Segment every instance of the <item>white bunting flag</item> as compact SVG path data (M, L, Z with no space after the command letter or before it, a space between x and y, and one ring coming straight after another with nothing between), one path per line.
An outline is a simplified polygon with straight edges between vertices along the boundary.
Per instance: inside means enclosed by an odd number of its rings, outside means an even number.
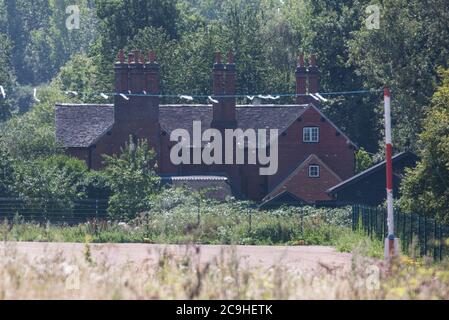
M208 97L209 101L211 101L213 103L218 104L219 102L219 101L214 99L210 96Z
M33 97L35 101L39 103L40 102L41 102L37 97L37 88L34 88Z
M314 94L309 94L312 98L318 102L321 100Z
M101 93L101 97L105 99L109 99L109 96L103 93Z
M180 98L185 100L192 101L194 100L192 96L182 95L181 94Z
M316 93L316 95L320 100L324 102L328 102L329 100L325 98L318 93Z
M0 92L3 98L7 98L6 97L5 91L3 86L0 86Z
M128 97L124 94L120 94L120 96L124 99L128 101L130 100L129 97Z

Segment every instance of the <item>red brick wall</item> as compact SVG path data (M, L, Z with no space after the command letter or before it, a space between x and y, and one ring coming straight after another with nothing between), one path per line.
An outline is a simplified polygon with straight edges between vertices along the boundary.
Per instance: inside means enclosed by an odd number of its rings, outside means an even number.
M309 108L301 117L299 121L295 121L286 132L286 136L279 136L279 170L277 175L269 178L269 187L271 191L274 188L305 160L312 154L316 155L334 171L338 176L344 180L354 175L355 167L355 156L353 148L347 143L347 139L343 135L337 136L337 130L327 121L323 122L320 113L313 108ZM303 142L303 127L320 127L320 142L311 144Z
M270 195L271 198L284 191L287 190L303 200L310 203L313 203L317 201L322 201L333 200L325 191L343 181L331 172L321 163L314 158L307 160L298 171L285 182L285 184ZM320 165L320 178L313 178L309 177L309 165Z

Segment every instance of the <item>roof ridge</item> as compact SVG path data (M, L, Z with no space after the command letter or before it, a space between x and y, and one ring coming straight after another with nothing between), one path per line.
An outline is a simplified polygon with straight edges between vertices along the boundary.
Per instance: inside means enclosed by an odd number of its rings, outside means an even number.
M103 104L85 103L56 103L55 106L58 107L114 107L114 104Z

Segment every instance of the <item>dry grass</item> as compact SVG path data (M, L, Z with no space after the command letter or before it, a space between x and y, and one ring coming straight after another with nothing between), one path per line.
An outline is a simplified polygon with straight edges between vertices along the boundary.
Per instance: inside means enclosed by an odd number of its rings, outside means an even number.
M6 245L0 255L0 299L179 299L430 299L449 299L449 272L447 266L425 267L411 260L405 259L401 261L401 268L395 266L392 277L382 263L355 256L352 268L348 270L336 269L324 265L312 272L304 273L300 270L288 269L279 265L268 269L252 268L241 264L232 250L224 252L212 262L205 264L199 262L200 249L192 246L183 258L176 258L169 252L161 252L157 263L126 264L119 266L110 266L105 262L93 261L88 244L82 258L65 260L61 254L49 254L43 259L31 261L26 256L20 256L12 245Z

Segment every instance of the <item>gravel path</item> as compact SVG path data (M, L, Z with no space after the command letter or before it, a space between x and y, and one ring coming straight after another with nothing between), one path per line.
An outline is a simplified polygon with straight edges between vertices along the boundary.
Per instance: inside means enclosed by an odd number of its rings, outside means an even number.
M181 257L192 254L199 249L200 262L204 263L210 261L219 256L224 252L235 252L240 261L250 267L257 267L268 268L275 265L280 265L302 270L316 270L323 266L330 268L349 268L351 263L351 254L339 253L332 247L314 246L283 247L277 246L210 246L206 245L196 246L139 244L90 244L92 258L96 261L106 261L112 265L118 265L130 262L158 261L161 253L168 252L175 256ZM18 255L25 255L30 259L38 259L52 253L58 253L69 259L74 255L82 258L85 248L85 244L57 243L49 243L9 242L0 244L0 260L4 249L11 250L17 250Z

